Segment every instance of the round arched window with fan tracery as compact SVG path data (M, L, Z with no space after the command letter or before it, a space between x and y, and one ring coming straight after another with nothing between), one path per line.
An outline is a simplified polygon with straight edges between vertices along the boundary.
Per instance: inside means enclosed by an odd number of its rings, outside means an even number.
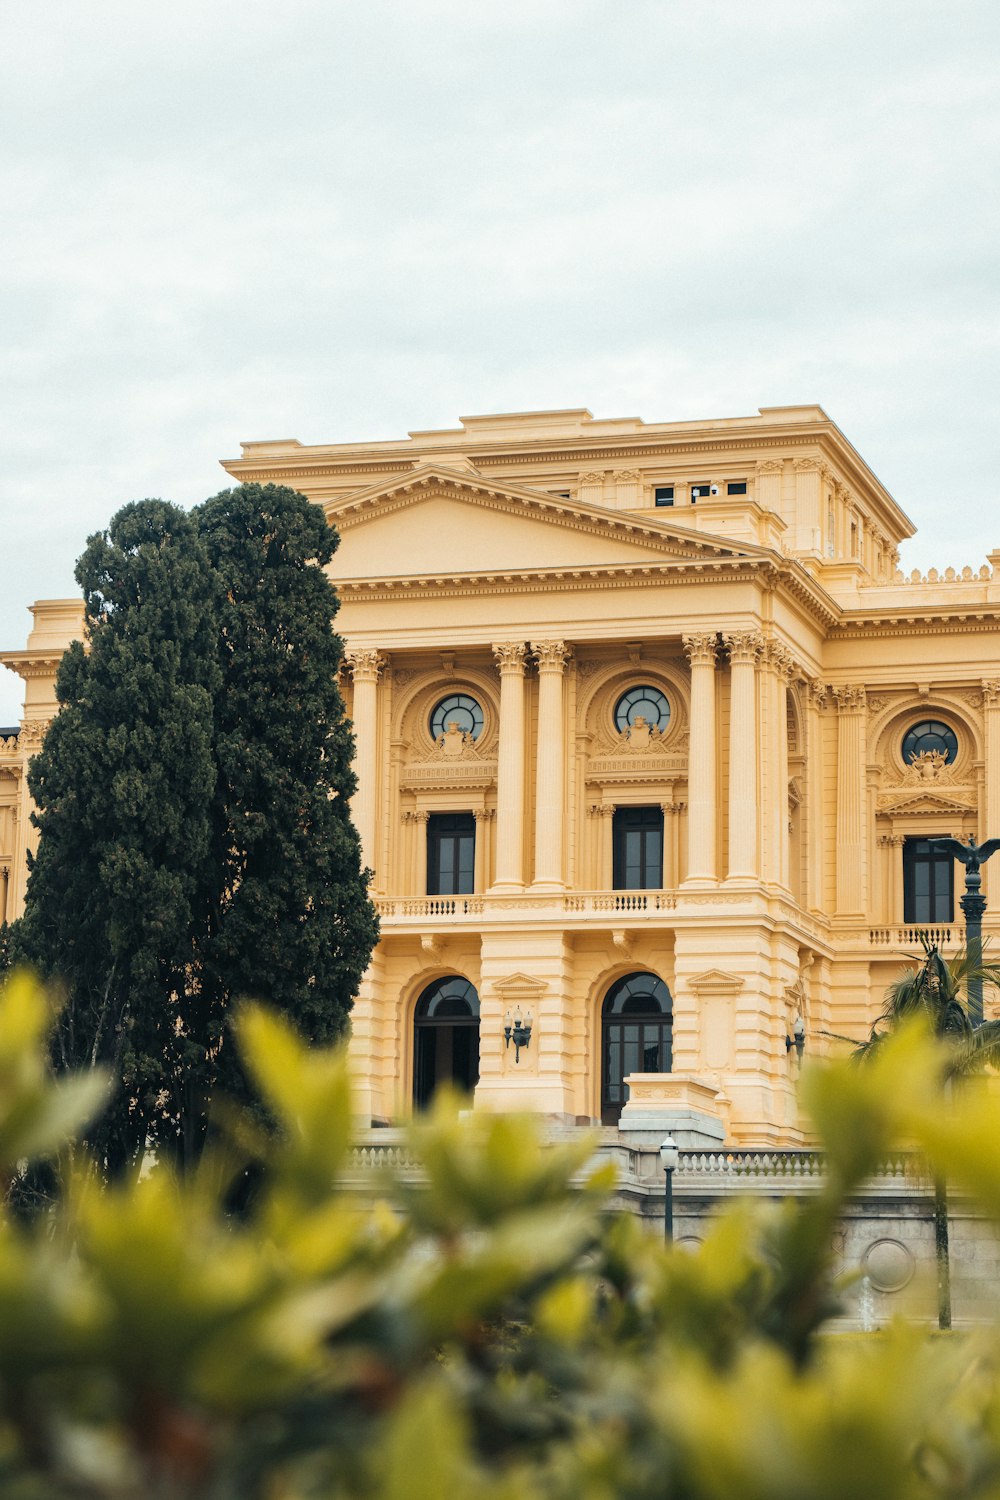
M437 703L430 716L430 729L432 737L436 742L453 724L459 732L470 734L473 740L479 739L484 726L484 716L482 708L477 700L469 694L455 693L442 699Z
M932 719L925 719L914 724L907 730L902 742L902 756L905 764L909 764L922 755L931 752L943 755L947 764L954 763L958 754L958 740L953 730L945 722Z
M667 696L658 688L648 684L632 687L620 696L615 706L614 717L616 727L620 733L630 729L640 717L649 728L664 733L669 723L671 711Z

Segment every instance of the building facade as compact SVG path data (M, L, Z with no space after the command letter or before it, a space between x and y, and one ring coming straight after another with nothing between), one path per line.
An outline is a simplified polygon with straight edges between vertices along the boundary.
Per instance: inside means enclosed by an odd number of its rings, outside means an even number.
M669 1126L688 1148L778 1149L805 1144L794 1098L800 1051L826 1052L834 1035L863 1035L918 928L933 927L946 950L960 941L955 873L926 840L1000 832L1000 551L977 570L902 576L897 546L914 528L842 433L818 406L705 422L596 421L585 409L481 417L398 441L304 446L295 441L250 443L225 468L234 480L287 483L319 503L342 537L333 565L347 647L344 689L358 740L355 811L383 933L354 1010L352 1041L361 1121L381 1126L403 1120L448 1080L474 1091L476 1106L535 1110L566 1125L600 1122L642 1142ZM59 651L80 628L76 601L42 601L26 648L0 658L26 678L25 720L0 743L0 889L7 917L21 909L29 828L24 768L55 708L52 682ZM991 912L1000 902L1000 869L985 869Z

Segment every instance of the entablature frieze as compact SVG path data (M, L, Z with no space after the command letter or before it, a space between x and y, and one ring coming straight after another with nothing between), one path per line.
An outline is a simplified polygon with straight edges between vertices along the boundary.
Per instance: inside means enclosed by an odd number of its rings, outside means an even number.
M675 559L662 563L614 564L585 568L512 571L346 579L338 580L337 589L344 602L389 602L404 597L453 598L545 592L581 592L594 589L697 586L735 580L752 581L769 590L780 586L826 631L837 625L841 612L794 559L723 557Z
M401 769L400 785L408 789L419 788L427 790L447 790L453 787L490 787L497 782L497 761L458 761L440 759L436 761L406 765Z

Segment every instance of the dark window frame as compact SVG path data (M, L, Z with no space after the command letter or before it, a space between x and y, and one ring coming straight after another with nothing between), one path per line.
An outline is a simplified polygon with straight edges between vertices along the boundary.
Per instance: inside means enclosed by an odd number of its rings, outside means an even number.
M734 481L727 483L727 495L746 495L748 491L747 481Z
M473 812L432 813L428 816L427 837L426 894L431 897L474 894L476 825Z
M612 888L618 890L658 890L663 888L664 812L660 805L624 806L615 808L612 826L613 873Z
M660 486L654 487L654 504L658 507L673 507L675 502L675 494L674 485L668 486Z
M625 1098L624 1078L632 1071L669 1073L672 1069L673 1009L669 989L659 976L647 971L636 971L621 978L610 987L603 1002L601 1020L601 1118L604 1123L617 1123ZM626 1063L629 1048L634 1050L639 1067L633 1068Z
M462 976L453 974L432 982L421 994L415 1007L413 1029L413 1105L417 1111L427 1108L439 1086L449 1084L471 1094L475 1089L479 1076L480 1012L479 998L474 986Z
M904 838L902 853L903 871L904 923L915 925L946 925L954 922L954 860L950 853L936 849L928 842L933 835L918 835Z

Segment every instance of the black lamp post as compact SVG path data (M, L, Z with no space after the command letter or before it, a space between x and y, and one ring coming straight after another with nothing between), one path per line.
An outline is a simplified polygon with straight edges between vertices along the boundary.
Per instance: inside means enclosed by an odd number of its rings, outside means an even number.
M965 942L969 963L968 996L969 1018L973 1027L981 1027L983 1020L982 976L979 971L982 959L982 919L987 903L981 892L980 866L1000 847L1000 839L992 838L977 847L974 836L970 835L966 844L952 837L933 838L928 842L951 854L965 866L965 892L960 901L965 920Z
M669 1245L673 1243L673 1174L679 1164L679 1150L673 1138L668 1135L661 1144L659 1152L665 1175L664 1230L664 1242Z

